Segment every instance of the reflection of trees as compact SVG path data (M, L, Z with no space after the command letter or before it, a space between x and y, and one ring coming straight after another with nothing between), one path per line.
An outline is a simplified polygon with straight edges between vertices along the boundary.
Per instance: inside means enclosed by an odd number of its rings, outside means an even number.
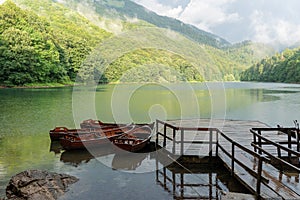
M23 171L25 170L34 168L39 169L41 168L46 169L52 169L55 162L55 156L49 153L49 139L43 135L31 134L33 135L15 135L12 137L3 137L0 148L1 156L0 156L3 168L0 172L4 175L4 179L8 179L17 172Z

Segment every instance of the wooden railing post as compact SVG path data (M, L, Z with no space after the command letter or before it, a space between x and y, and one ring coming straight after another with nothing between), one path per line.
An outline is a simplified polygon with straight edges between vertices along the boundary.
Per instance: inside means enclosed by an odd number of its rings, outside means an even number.
M232 142L232 148L231 163L231 175L234 176L234 165L235 161L234 163L235 157L235 144L236 143Z
M181 144L180 151L180 155L183 155L184 153L184 129L181 129Z
M173 128L173 143L172 152L174 156L176 152L176 130L177 129Z
M278 159L279 158L281 158L281 149L279 145L277 148Z
M258 144L261 149L262 147L262 143L261 138L262 137L258 137ZM258 152L261 156L262 152L260 148L258 151ZM261 136L261 130L258 130L258 134Z
M212 157L212 153L213 139L213 134L212 130L210 130L209 135L209 157L211 158Z
M216 130L216 152L215 156L218 157L218 153L219 143L219 130Z
M166 147L166 131L167 127L165 123L164 125L164 134L163 143L163 147Z
M257 137L255 132L253 132L253 140L254 144L257 144L257 140L256 139ZM257 154L257 149L254 145L254 150Z
M258 164L257 178L256 193L256 199L260 199L261 192L261 188L262 174L262 166L263 162L262 157L259 157Z
M156 120L156 144L155 145L157 149L158 145L159 139L159 133L158 135L159 132L158 127L158 123L159 123L157 119Z
M300 138L299 128L296 129L296 133L297 141L296 139L297 143L297 150L299 153L300 149L300 140L299 136Z
M292 148L291 139L292 141L291 136L291 130L288 130L288 148L291 149L292 149ZM291 161L291 154L292 153L288 152L288 157Z

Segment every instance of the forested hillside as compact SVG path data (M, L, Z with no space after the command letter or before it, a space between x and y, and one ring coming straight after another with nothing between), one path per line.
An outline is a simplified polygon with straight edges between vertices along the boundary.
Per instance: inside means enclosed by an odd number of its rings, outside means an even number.
M22 10L9 0L0 6L1 13L0 14L0 41L1 45L0 50L0 83L6 85L21 85L33 83L49 83L53 82L64 83L74 80L79 67L82 62L88 54L94 47L95 41L100 42L102 39L110 36L110 34L91 24L89 27L93 28L93 32L84 28L86 27L79 26L71 21L64 18L59 19L62 8L58 7L53 9L53 17L57 17L51 23L46 19L38 16L32 12ZM88 25L88 21L83 18L82 18Z
M66 1L38 0L14 0L18 5L9 0L0 6L0 85L8 86L55 83L71 83L75 81L78 74L78 80L85 81L98 81L102 83L123 82L157 81L162 82L194 81L239 80L239 73L267 55L273 54L273 50L269 47L249 42L231 46L225 44L226 48L216 48L216 44L208 45L217 38L199 30L193 33L196 37L203 38L196 42L184 33L185 25L177 32L167 29L157 27L154 22L146 21L136 18L131 18L128 14L134 7L139 13L139 17L142 18L142 11L147 12L144 8L126 0L94 1L94 3L82 0ZM171 26L176 21L159 16L151 12L146 18L152 18L161 23L165 23L163 27ZM121 28L116 32L106 32L113 27ZM130 76L124 77L124 73L131 71ZM106 63L104 70L100 63ZM90 8L93 4L96 8Z
M87 18L92 19L91 10L101 16L100 24L106 23L108 19L122 20L122 28L128 28L123 25L128 25L127 21L132 22L137 19L148 23L147 26L151 24L157 27L169 29L179 33L185 36L195 42L202 44L204 44L218 48L226 47L231 45L229 42L222 38L210 33L204 31L197 28L193 26L172 18L163 16L160 16L153 12L137 4L130 0L103 0L99 1L81 0L70 0L66 1L60 1L65 5L75 10L81 11L82 15L86 16ZM142 24L134 23L141 26L146 24ZM97 17L93 17L94 19Z
M287 49L281 53L278 53L271 57L266 58L252 66L252 67L248 69L241 74L241 80L246 81L252 81L275 82L298 83L300 83L300 49L292 49L294 50Z

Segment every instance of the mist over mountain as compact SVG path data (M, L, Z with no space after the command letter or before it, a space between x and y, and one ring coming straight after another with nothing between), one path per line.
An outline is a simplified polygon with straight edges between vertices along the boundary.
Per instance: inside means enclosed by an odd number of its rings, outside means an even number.
M160 16L128 0L106 0L100 1L76 0L60 1L44 0L14 0L15 4L10 0L1 5L1 11L0 20L3 25L0 30L1 40L1 75L0 85L18 85L39 84L57 82L62 83L73 82L78 78L83 81L94 81L103 83L120 82L154 82L207 81L238 80L241 72L268 55L274 54L274 49L266 45L249 42L245 42L233 45L221 38L171 18ZM134 70L134 76L129 75ZM123 77L126 73L130 77Z

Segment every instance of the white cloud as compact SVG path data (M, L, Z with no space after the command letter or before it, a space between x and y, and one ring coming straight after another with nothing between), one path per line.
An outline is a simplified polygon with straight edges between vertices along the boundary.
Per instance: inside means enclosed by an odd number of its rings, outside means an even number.
M146 8L157 13L158 14L164 16L168 16L174 18L178 18L179 15L183 10L182 6L173 7L159 3L159 1L157 0L135 0L135 2L142 5Z
M199 28L228 39L233 42L238 42L249 39L254 41L268 43L279 43L282 45L291 45L300 41L300 15L299 11L300 5L300 0L289 0L285 1L279 0L253 0L249 1L245 0L173 0L133 0L136 2L161 15L172 17L180 20L186 23L194 25Z
M240 19L239 15L235 12L231 12L227 11L228 5L236 0L213 0L215 1L207 0L191 0L187 7L185 9L181 14L179 18L181 20L187 23L193 24L194 25L200 28L205 30L210 31L211 28L219 24L225 23L226 22L230 22L235 21Z
M250 26L254 32L253 35L253 40L260 42L268 43L273 44L279 43L283 45L293 45L295 42L300 41L300 24L281 18L278 18L271 13L269 12L264 12L256 10L252 13L251 18L251 24Z

